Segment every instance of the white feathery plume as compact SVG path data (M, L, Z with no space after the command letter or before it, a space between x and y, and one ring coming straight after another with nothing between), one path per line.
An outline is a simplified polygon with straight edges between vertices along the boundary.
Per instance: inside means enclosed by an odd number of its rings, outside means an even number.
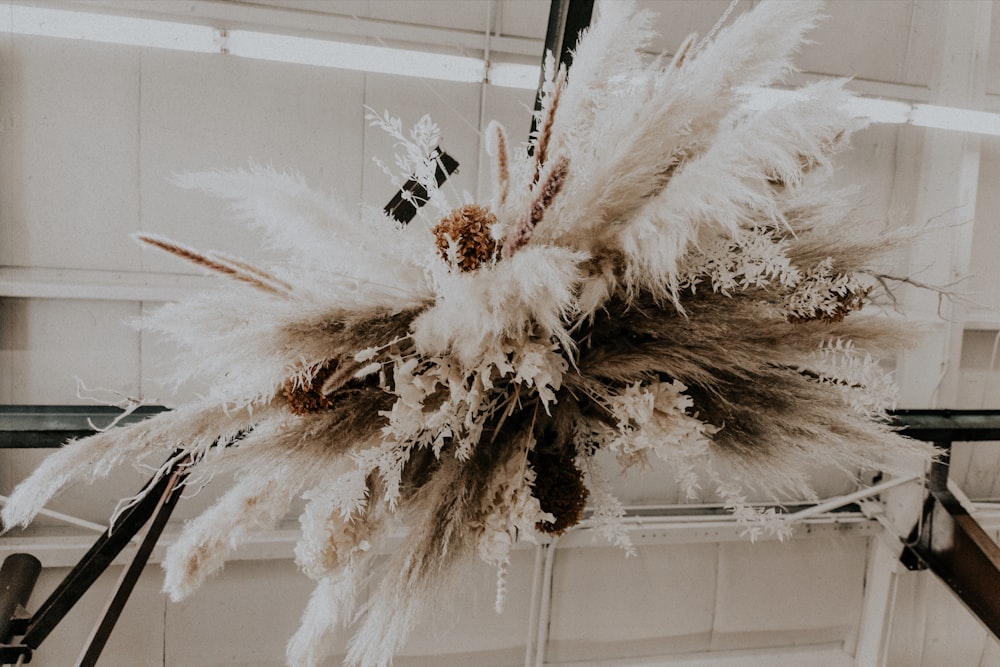
M311 190L300 175L260 166L188 175L177 182L227 199L239 217L263 233L273 254L255 264L220 252L202 252L148 233L143 241L230 279L220 290L166 306L144 323L182 348L174 380L207 379L207 395L189 406L70 444L46 460L13 494L2 515L7 526L27 523L47 500L72 481L93 481L124 462L159 457L159 478L181 464L190 484L232 473L238 481L208 511L189 523L166 557L167 587L175 598L190 594L252 532L278 521L298 495L306 499L295 560L318 584L287 652L289 665L318 665L343 626L355 625L347 664L384 667L461 569L477 556L500 571L500 590L514 539L538 533L558 536L583 520L590 496L595 520L611 542L629 549L623 508L593 460L597 451L610 452L625 471L661 457L691 497L715 493L753 537L768 529L783 538L789 526L779 511L754 507L750 499L814 499L809 472L820 464L854 473L860 468L906 469L909 457L929 458L932 448L900 437L884 420L892 384L875 359L906 347L912 333L895 320L858 313L883 275L886 251L906 241L906 233L875 233L853 204L854 194L829 187L829 160L859 126L847 115L842 81L806 86L792 103L754 114L740 109L745 86L769 85L790 69L794 53L820 16L818 3L765 0L699 45L690 37L671 61L645 56L651 18L632 1L602 2L566 73L549 56L534 157L510 150L498 124L487 128L486 147L497 163L493 209L450 200L434 177L441 130L426 116L408 131L390 115L367 114L397 143L398 184L414 176L429 192L416 222L402 228L375 208L348 215L330 196ZM400 523L410 529L383 569L372 570L381 546Z
M285 515L301 486L297 479L277 475L268 470L244 476L207 510L186 524L182 533L169 547L163 562L165 572L164 589L174 601L180 601L196 590L208 576L222 568L229 553L238 547L256 531L270 529Z
M256 420L267 415L268 409L261 405L254 410L240 409L229 410L217 405L191 405L160 414L138 423L116 428L70 443L48 457L15 489L2 513L4 526L27 525L49 500L67 485L77 482L91 483L106 476L123 463L140 461L154 455L166 458L180 447L201 457L217 444L221 446L234 441Z
M579 265L587 259L585 255L560 248L528 246L507 261L498 263L492 272L458 273L449 275L439 287L438 302L418 317L413 326L413 337L418 349L427 354L453 353L464 363L476 365L484 350L489 350L506 337L518 339L528 335L554 336L570 345L565 328L566 317L572 314L573 294L581 276Z
M358 594L366 574L367 567L359 565L348 569L338 576L325 577L318 582L305 608L299 628L289 641L287 647L288 664L300 667L318 667L332 651L332 645L342 626L346 626L357 603Z
M736 110L741 99L736 86L766 84L790 69L790 57L816 19L818 3L765 2L718 33L710 47L688 57L679 69L665 68L660 61L641 67L638 52L627 69L593 84L607 86L625 76L623 92L601 90L601 105L592 105L593 122L578 110L585 104L574 101L582 95L579 70L574 66L559 112L567 117L557 135L575 170L553 216L559 223L539 231L543 238L583 249L591 234L602 234L601 226L619 221L648 196L659 192L663 172L709 145L722 119ZM646 31L635 24L647 21L640 13L621 24L615 21L594 27L604 39L623 39L628 46L617 45L609 50L617 55L627 49L641 49ZM628 12L623 3L606 3L615 19ZM607 34L614 29L631 29L636 35ZM587 220L580 221L581 211L587 211ZM578 174L587 174L587 180L579 180ZM574 122L583 127L574 131Z
M336 275L357 281L357 289L363 291L385 285L398 286L387 295L394 298L392 305L405 307L428 296L422 267L423 257L432 249L425 235L398 229L393 221L383 216L361 219L358 214L350 215L343 210L337 201L310 188L301 175L293 172L279 172L269 167L253 164L248 169L196 172L175 177L175 183L183 188L198 189L229 201L233 210L239 217L260 229L271 247L288 252L303 270L322 273L332 270Z
M692 244L708 236L733 235L741 229L762 225L786 225L780 208L783 202L775 197L775 187L796 187L809 170L823 168L850 128L860 127L843 108L852 95L842 89L842 82L823 82L803 89L803 100L746 118L719 133L717 140L708 150L686 163L659 194L646 201L630 222L619 226L619 244L629 260L625 278L629 289L646 289L662 296L669 295L676 300L677 277L680 260Z
M780 0L763 0L752 10L740 15L728 26L719 31L710 44L687 59L682 69L688 68L687 78L693 84L703 84L712 90L729 90L744 86L765 86L773 84L793 70L792 58L805 41L805 35L818 25L823 4L820 0L802 0L791 3Z

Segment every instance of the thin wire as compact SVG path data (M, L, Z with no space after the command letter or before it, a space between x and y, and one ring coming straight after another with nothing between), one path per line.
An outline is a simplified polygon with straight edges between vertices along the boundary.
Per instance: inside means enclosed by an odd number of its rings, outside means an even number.
M718 20L713 27L697 45L692 53L697 53L714 37L739 3L740 0L732 0L726 10Z

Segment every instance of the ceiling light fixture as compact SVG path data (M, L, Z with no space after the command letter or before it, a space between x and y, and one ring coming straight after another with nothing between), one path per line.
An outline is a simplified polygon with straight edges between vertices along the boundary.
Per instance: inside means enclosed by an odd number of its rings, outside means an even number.
M0 31L7 33L76 40L204 53L219 52L220 48L217 37L219 31L209 26L170 21L166 21L12 4L0 8Z
M873 123L890 124L906 124L921 127L995 136L1000 136L1000 114L990 112L927 104L906 102L859 96L852 99L848 109L854 118L863 118ZM765 110L802 99L801 91L766 88L752 88L744 91L747 95L746 107L753 110Z
M480 83L485 80L486 64L482 59L476 58L310 38L252 31L234 30L224 34L224 51L233 56L264 60L405 76L430 78L461 82Z
M487 77L487 83L498 86L532 90L536 90L539 84L541 72L540 66L510 63L491 62L488 68Z
M203 53L214 53L254 59L459 82L480 83L530 90L537 89L541 68L531 65L487 61L477 58L245 30L229 31L197 24L40 7L10 3L0 10L0 32ZM858 96L850 107L853 115L877 123L900 124L986 135L1000 136L1000 114L989 112L926 104L916 104ZM767 109L795 98L796 93L777 89L757 89L749 91L748 108Z

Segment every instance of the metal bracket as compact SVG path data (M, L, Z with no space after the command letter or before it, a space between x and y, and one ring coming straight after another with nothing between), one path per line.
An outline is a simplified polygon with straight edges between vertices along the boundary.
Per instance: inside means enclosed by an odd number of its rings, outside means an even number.
M429 199L429 194L424 186L419 183L415 178L410 178L383 208L384 212L401 224L407 224L415 217L417 212ZM430 157L435 163L435 180L438 186L442 185L449 176L457 172L459 165L458 161L437 146Z
M927 491L921 516L904 543L905 547L900 559L907 568L913 570L928 569L949 586L962 602L987 628L995 637L1000 638L1000 546L992 539L948 486L951 446L954 441L1000 440L1000 414L996 411L910 411L896 414L897 421L903 425L903 434L934 442L941 450L941 455L932 465L928 478Z
M31 662L32 652L31 647L8 644L12 638L23 634L30 616L25 608L41 569L41 561L29 554L17 553L7 557L0 568L0 664L27 663Z

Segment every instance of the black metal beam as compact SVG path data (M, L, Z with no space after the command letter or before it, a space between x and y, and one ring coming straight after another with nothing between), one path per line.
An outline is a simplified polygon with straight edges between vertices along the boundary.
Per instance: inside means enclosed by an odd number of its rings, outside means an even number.
M893 423L901 428L901 433L912 438L930 442L948 443L955 442L1000 440L1000 410L898 410L891 413Z
M982 527L948 488L949 456L948 443L938 443L944 447L941 459L933 464L928 480L928 492L920 519L911 533L901 560L908 569L929 569L951 588L960 600L990 631L994 636L1000 639L1000 546L984 531Z
M577 44L580 32L588 28L591 22L594 8L594 0L551 0L545 40L545 53L553 53L560 64L565 64L568 68L572 63L573 52Z
M58 448L71 439L81 438L95 433L94 427L102 428L112 423L114 419L122 414L122 409L112 406L32 406L0 405L0 449L11 448ZM168 409L161 406L141 406L120 421L121 425L141 421Z
M91 548L36 611L33 615L24 633L21 643L33 649L37 648L69 611L149 520L162 498L173 483L172 475L164 475L149 488L148 483L140 501L122 513L112 530L101 535Z
M589 27L593 16L594 0L551 0L543 56L543 66L548 53L552 53L560 64L571 65L574 51L581 31ZM541 108L543 73L540 77L534 107L536 113L533 116L531 126L531 137L535 134L537 127L537 113Z
M138 549L121 575L110 598L108 599L101 617L91 632L86 646L77 661L76 667L93 667L99 658L170 516L180 497L180 488L186 476L179 465L168 478L167 484L159 498Z

